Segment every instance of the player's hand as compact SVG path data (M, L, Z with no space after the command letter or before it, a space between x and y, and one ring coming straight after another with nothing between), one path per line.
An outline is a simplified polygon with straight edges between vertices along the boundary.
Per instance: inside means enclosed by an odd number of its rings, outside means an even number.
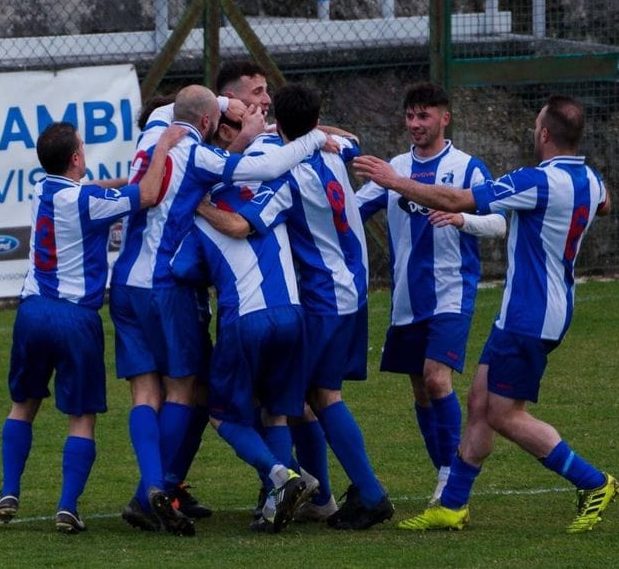
M428 217L430 223L436 227L444 227L450 225L460 229L464 226L464 218L461 213L453 213L435 210Z
M247 107L241 100L233 98L229 98L228 108L224 114L229 119L234 122L241 123L244 116L247 110Z
M353 159L353 167L356 173L362 177L369 179L381 186L385 188L393 188L399 177L390 164L376 157L368 155L364 155Z
M340 146L338 142L331 136L327 135L325 144L320 149L330 153L340 153Z
M188 130L187 128L181 125L176 124L172 124L165 129L161 135L157 144L169 150L177 144L186 134Z
M257 135L263 133L266 127L264 116L260 107L252 104L248 107L246 112L243 116L242 123L242 134L252 141Z

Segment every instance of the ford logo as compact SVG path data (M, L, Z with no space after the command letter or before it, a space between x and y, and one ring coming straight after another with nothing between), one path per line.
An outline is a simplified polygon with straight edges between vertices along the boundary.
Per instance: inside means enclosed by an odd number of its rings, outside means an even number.
M13 251L19 247L20 241L16 238L12 236L6 235L0 235L0 254L7 253Z

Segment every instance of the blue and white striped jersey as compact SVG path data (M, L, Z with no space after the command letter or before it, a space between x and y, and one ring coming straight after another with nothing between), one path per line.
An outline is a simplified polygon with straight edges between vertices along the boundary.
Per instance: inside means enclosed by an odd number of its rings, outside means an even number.
M110 226L118 219L141 208L139 186L131 185L118 189L108 189L93 185L84 185L62 176L48 175L35 186L31 225L33 229L30 241L29 266L21 296L38 295L69 300L74 303L96 309L102 306L108 272L107 249Z
M368 263L366 241L360 214L354 200L354 192L349 182L345 162L360 153L357 144L347 138L335 137L340 144L340 154L317 151L280 179L262 186L251 201L239 211L260 234L268 231L270 227L282 222L286 223L298 274L301 303L308 313L327 315L342 315L354 313L367 303Z
M112 277L112 284L151 288L155 286L174 286L174 279L170 270L170 261L183 238L193 225L194 211L205 194L218 184L229 184L233 181L264 179L273 179L286 171L324 143L325 135L317 131L313 131L292 145L278 148L273 156L231 154L217 147L202 143L200 133L192 125L178 122L188 129L188 134L169 152L165 175L157 205L132 216L128 221L119 257L115 264ZM137 172L145 172L159 131L166 125L162 124L146 129L131 167ZM145 146L150 143L150 147L145 151Z
M598 173L586 165L583 156L558 156L535 167L516 170L498 179L472 188L478 209L484 213L500 209L512 210L508 243L508 265L505 289L500 312L496 324L498 328L533 337L559 341L567 331L572 317L574 298L574 264L585 233L592 223L599 206L606 201L606 189Z
M281 224L263 234L255 233L244 239L229 237L217 231L204 219L197 217L194 227L184 239L172 261L172 272L177 278L195 280L202 278L205 272L217 291L218 319L222 324L228 324L246 314L259 310L299 303L298 292L289 241L285 225ZM217 193L216 206L229 211L237 211L245 202L253 197L252 193L229 186Z
M428 220L430 209L407 200L392 190L383 188L372 182L368 182L356 194L356 201L364 221L380 209L386 209L390 252L392 297L391 325L405 325L423 320L440 313L460 313L469 315L473 313L477 287L480 276L480 264L477 238L452 226L436 228ZM458 188L467 188L491 178L489 171L483 162L457 149L449 142L438 155L428 158L420 158L414 154L414 147L410 152L396 156L390 163L399 174L423 183L449 185Z

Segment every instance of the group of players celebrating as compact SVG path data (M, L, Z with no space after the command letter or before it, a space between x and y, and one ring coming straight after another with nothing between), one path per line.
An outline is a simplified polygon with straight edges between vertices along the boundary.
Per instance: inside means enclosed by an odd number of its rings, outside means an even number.
M8 522L19 512L21 479L32 442L32 424L54 371L56 407L70 418L63 454L62 489L55 520L58 531L77 534L86 527L76 508L95 458L95 415L106 410L102 323L98 311L103 302L107 272L107 237L111 224L123 218L122 248L112 271L109 306L115 329L116 372L129 383L133 403L129 416L130 436L140 473L135 492L121 514L126 523L143 530L194 536L194 518L212 515L183 485L208 423L260 477L261 491L250 529L276 534L295 521L324 521L334 529L363 530L392 518L395 509L371 464L358 423L342 398L342 381L366 379L368 332L368 260L363 221L385 208L391 257L392 307L380 369L410 376L414 414L437 475L437 485L426 511L397 525L404 530L461 529L469 522L469 494L484 460L490 454L495 431L511 440L577 487L579 508L568 532L591 530L618 491L618 482L577 455L552 427L529 414L526 403L536 401L548 353L558 346L570 324L574 295L574 264L583 236L595 217L610 212L610 200L601 178L577 153L584 126L584 111L578 100L558 95L550 97L536 118L534 145L539 164L493 180L484 162L455 148L444 134L450 120L448 96L440 86L420 81L407 89L403 106L412 148L388 162L360 154L358 138L336 127L319 125L321 98L315 90L293 83L278 89L271 102L264 70L250 62L224 64L217 81L218 97L201 85L188 85L171 98L156 98L142 111L140 135L128 184L116 188L80 183L86 171L80 134L68 123L52 123L37 140L37 155L47 175L37 184L33 205L30 262L15 322L9 379L12 406L2 432L3 482L0 497L0 521ZM462 372L480 272L478 237L504 237L509 219L507 280L501 310L491 330L469 393L469 413L462 438L462 410L453 387L453 371ZM343 502L336 504L329 481L327 446L331 449L350 481ZM210 342L209 291L213 287L217 304L215 343ZM350 162L367 183L355 193L346 170ZM272 103L275 125L265 123Z

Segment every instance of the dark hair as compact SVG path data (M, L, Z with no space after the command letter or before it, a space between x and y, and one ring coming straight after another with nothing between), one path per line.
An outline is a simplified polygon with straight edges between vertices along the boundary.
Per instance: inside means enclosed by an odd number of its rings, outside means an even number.
M159 107L174 103L176 96L175 92L174 94L162 95L157 95L150 98L144 103L140 111L137 121L137 125L141 131L143 130L147 123L149 117L152 112Z
M73 124L66 122L53 122L39 136L36 147L37 151L37 155L42 167L48 174L55 175L64 175L69 168L72 155L78 150L79 146L77 135L77 130Z
M221 68L217 76L215 85L217 93L221 94L229 84L238 80L243 76L252 77L256 75L260 75L266 77L266 74L262 67L249 60L234 62L226 62Z
M222 113L219 120L218 127L223 124L227 125L238 130L242 130L242 122L238 121L235 121L229 118L224 114Z
M321 97L319 91L297 84L290 84L279 88L273 97L274 115L280 129L289 140L293 140L307 133L317 126L321 105Z
M573 150L577 148L583 135L585 118L583 105L578 101L569 96L557 95L551 95L545 104L546 111L542 117L541 121L541 125L547 129L553 141L557 147Z
M424 82L417 82L408 87L404 97L403 106L405 111L409 108L413 108L417 106L424 107L449 107L449 97L446 91L438 84L422 81Z

